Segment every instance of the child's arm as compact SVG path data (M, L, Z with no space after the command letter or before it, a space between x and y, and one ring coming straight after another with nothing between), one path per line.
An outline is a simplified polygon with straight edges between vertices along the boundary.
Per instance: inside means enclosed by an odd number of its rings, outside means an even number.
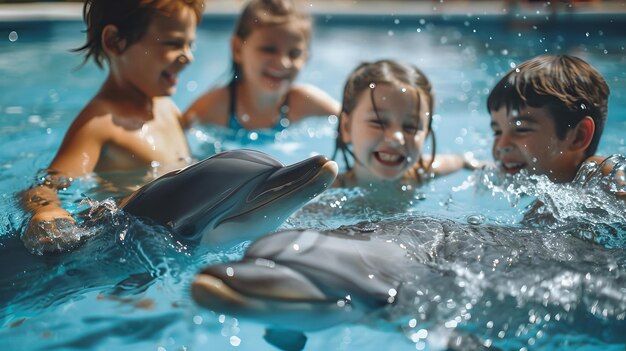
M33 215L22 237L25 246L32 252L51 252L65 249L54 239L63 236L59 223L74 223L75 221L67 211L61 207L61 203L57 195L57 189L44 185L38 185L21 193L23 207Z
M295 121L310 116L325 116L334 115L339 116L341 107L339 103L325 92L315 86L309 85L299 85L293 87L290 92L289 98L290 112L290 120Z
M98 160L102 144L103 136L111 127L105 128L99 123L77 119L70 128L55 158L49 167L52 172L46 179L44 183L35 186L23 192L21 198L23 207L33 215L22 237L25 245L29 250L36 252L47 252L63 250L76 243L67 240L67 230L71 230L75 221L67 211L63 209L57 194L58 189L69 186L72 177L82 176L93 171Z
M435 175L444 175L452 173L462 169L475 170L482 167L484 163L474 158L472 153L467 152L463 155L451 154L436 154L432 167L432 170ZM430 157L425 157L425 163L427 166L430 162Z

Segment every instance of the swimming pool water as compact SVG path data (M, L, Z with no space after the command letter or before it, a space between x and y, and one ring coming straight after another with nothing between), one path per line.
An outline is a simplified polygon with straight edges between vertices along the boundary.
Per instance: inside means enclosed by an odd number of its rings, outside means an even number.
M262 338L264 327L257 323L198 309L189 298L189 283L197 270L204 265L239 258L246 243L232 248L204 248L197 251L183 250L161 230L112 215L94 227L97 234L75 253L36 258L26 253L17 239L25 218L16 201L16 192L32 183L38 170L48 166L74 116L98 89L106 74L90 63L79 69L81 58L68 50L81 46L83 24L74 21L0 22L0 235L3 252L0 287L0 349L92 349L169 350L214 349L273 350ZM491 134L484 101L499 75L530 57L543 53L571 53L586 59L603 73L611 89L608 123L599 149L600 154L626 153L624 133L626 126L626 56L621 29L626 22L624 15L584 16L513 16L508 18L475 15L459 16L319 16L311 47L313 55L298 80L319 86L339 100L345 77L360 61L392 58L414 63L430 77L436 97L434 124L439 152L472 152L479 158L490 160ZM462 295L431 304L444 306L432 315L423 316L416 306L406 305L398 322L370 321L363 325L344 325L308 334L307 350L437 349L455 327L503 349L623 349L626 306L626 261L623 254L624 212L618 205L603 210L602 200L576 189L551 187L545 182L528 184L527 192L550 202L561 223L531 229L546 232L546 245L559 249L559 235L575 235L583 223L618 238L615 250L598 252L596 263L564 257L544 261L552 268L532 264L533 252L527 252L529 273L504 279L485 269L486 275L502 285L483 286L479 296L466 289ZM283 228L304 227L328 229L361 221L426 215L466 222L517 226L532 200L490 183L491 176L462 172L434 181L391 202L369 201L366 190L330 190L287 220ZM273 141L226 140L222 129L196 126L187 133L194 157L200 159L229 148L254 147L290 164L316 153L332 155L336 119L319 117L292 126ZM234 18L227 16L207 16L198 32L195 63L183 72L175 100L182 110L209 87L226 81L229 64L229 38ZM145 175L130 177L115 175L81 180L61 194L68 206L77 210L90 207L84 200L101 201L116 194L125 193ZM468 297L480 298L492 293L494 305L509 308L498 312L486 305L451 317L441 310ZM554 295L545 309L527 292L543 278L546 287L572 299L561 303ZM515 315L516 311L525 318L514 319L503 330L495 330L495 315ZM518 253L484 251L499 259L525 263ZM441 271L473 270L467 257ZM587 224L585 212L598 211ZM459 236L459 244L473 241ZM415 317L417 326L407 328ZM466 248L466 255L477 253Z

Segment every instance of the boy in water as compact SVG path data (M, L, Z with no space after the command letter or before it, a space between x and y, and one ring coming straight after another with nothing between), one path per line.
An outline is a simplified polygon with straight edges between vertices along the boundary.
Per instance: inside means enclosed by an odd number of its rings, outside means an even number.
M492 152L494 159L502 171L513 174L525 169L529 174L543 174L556 183L572 182L584 162L593 161L600 164L600 170L607 175L616 168L617 162L624 162L611 157L609 163L606 158L595 155L607 117L609 88L601 73L580 58L566 55L543 55L528 60L509 72L496 84L487 100L487 106L491 116L491 127L495 136ZM620 178L623 173L612 175ZM617 195L624 195L618 191Z
M83 176L91 172L136 170L157 164L164 169L173 169L188 165L191 155L180 124L181 113L169 97L174 94L179 74L192 60L191 46L195 38L196 27L201 18L204 0L85 0L84 17L87 27L87 43L77 50L86 52L85 61L92 57L100 68L105 61L109 68L108 77L94 98L86 105L73 122L49 168L49 175L44 183L30 189L23 194L24 207L33 215L23 236L24 243L31 250L40 252L66 249L63 238L73 226L74 219L60 204L56 190L67 185L63 180Z

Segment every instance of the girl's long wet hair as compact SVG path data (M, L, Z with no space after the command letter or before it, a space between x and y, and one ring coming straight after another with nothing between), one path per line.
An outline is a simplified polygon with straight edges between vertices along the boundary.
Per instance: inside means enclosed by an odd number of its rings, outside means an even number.
M344 88L340 118L338 125L336 143L332 158L334 161L340 152L348 172L352 169L351 159L356 162L360 162L355 156L348 145L343 140L341 132L342 119L346 115L351 115L358 103L358 99L366 89L370 89L370 97L376 115L379 119L374 97L374 92L377 85L386 84L394 85L400 88L411 88L415 90L417 95L417 111L420 112L420 96L424 97L427 103L428 111L428 120L426 137L431 136L431 158L429 163L425 165L421 155L417 163L421 168L427 172L431 170L435 155L436 149L435 135L432 129L432 114L434 102L431 84L423 72L416 67L391 60L378 60L380 61L362 63L350 74ZM419 172L415 172L416 177L420 177Z
M297 23L301 28L307 41L309 41L312 30L312 21L309 15L303 12L298 11L292 0L251 0L247 4L239 17L234 30L234 35L242 40L247 39L256 28L289 23ZM243 73L240 65L235 62L233 57L231 65L232 76L229 85L232 85L243 79Z

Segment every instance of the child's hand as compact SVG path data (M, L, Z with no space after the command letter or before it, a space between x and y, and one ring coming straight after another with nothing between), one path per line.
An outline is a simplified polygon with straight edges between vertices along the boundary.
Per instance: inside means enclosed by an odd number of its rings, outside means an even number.
M42 211L34 214L29 223L22 237L25 247L33 253L41 255L46 252L54 252L65 251L79 243L80 235L76 238L76 233L78 228L74 219L70 216L68 212L62 209L57 209L53 211Z

